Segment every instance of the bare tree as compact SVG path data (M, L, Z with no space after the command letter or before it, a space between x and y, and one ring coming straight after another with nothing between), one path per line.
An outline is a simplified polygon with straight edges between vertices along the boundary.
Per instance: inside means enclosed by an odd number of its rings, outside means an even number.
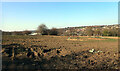
M100 29L96 29L95 31L94 29L94 35L96 36L100 36L101 34Z
M86 33L88 36L92 36L93 34L93 32L92 27L87 27L86 29Z
M58 35L58 30L56 28L52 28L50 31L50 35Z
M44 35L48 34L47 33L47 26L44 24L40 24L42 25L39 25L37 29L37 33Z
M23 32L24 35L28 35L32 33L31 31L26 30L24 31Z
M70 35L74 36L75 34L75 28L71 28L69 29L70 31Z
M64 35L65 29L59 29L57 30L58 32L59 37L60 35Z
M105 36L111 36L111 32L110 29L103 29L102 31L102 35Z

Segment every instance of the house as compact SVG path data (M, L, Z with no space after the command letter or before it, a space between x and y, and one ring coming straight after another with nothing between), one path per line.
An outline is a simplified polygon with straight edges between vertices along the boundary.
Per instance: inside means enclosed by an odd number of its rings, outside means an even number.
M28 34L31 35L37 35L39 33L30 33L32 34Z
M31 31L32 33L28 35L40 35L42 34L35 31Z

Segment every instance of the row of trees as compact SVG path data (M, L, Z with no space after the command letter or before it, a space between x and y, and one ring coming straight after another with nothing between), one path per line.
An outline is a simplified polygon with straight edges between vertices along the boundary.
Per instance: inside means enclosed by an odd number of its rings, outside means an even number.
M35 32L42 35L58 35L58 32L56 28L48 29L46 25L42 24L41 25L40 24ZM32 31L26 30L24 31L20 31L8 32L4 32L3 30L2 34L5 35L28 35L32 33Z
M4 32L3 30L2 34L5 35L28 35L32 33L31 31L26 30L24 31L20 31L8 32Z
M94 30L92 29L92 27L87 27L86 30L84 32L83 31L80 31L80 32L76 32L76 30L74 28L69 28L69 31L68 32L66 32L65 31L63 32L63 31L58 31L58 29L55 28L49 29L46 27L46 25L42 24L40 26L38 26L38 28L37 28L37 33L41 33L41 35L58 35L58 34L60 35L63 34L63 35L71 36L71 35L78 35L78 34L82 34L83 36L86 36L87 35L87 36L119 36L120 35L120 33L118 32L118 29L115 28L114 29L103 29L103 28L98 28ZM60 33L62 33L60 34Z
M66 29L55 29L57 28L48 29L46 25L42 24L40 25L39 25L36 31L36 33L43 35L60 35L71 36L75 35L90 36L120 36L120 32L118 32L118 30L120 31L119 29L113 28L115 29L104 29L100 27L93 30L93 27L86 27L86 30L85 31L81 31L77 32L75 28L71 28L67 29L67 32ZM19 31L11 32L3 32L3 34L8 35L28 35L32 33L32 31L24 30L26 31L17 32Z
M39 25L36 32L41 34L42 35L58 35L58 32L56 28L48 29L46 25L42 24L40 25Z
M114 29L116 28L112 29L103 29L99 28L95 30L92 30L92 27L87 27L86 30L86 34L89 36L118 36L120 33L119 34L118 29Z

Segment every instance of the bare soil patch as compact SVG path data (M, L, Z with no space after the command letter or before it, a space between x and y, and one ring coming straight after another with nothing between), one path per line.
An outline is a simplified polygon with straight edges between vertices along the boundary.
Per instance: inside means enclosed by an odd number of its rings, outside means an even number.
M118 44L117 38L116 40L104 40L96 41L99 39L93 38L91 39L95 41L85 41L84 40L88 39L89 40L89 37L76 37L83 40L84 42L78 41L71 41L65 40L69 38L70 37L59 36L61 37L55 36L3 36L2 49L3 65L3 67L2 65L3 70L14 69L21 70L19 69L27 70L32 69L30 70L53 69L118 69L118 53ZM94 49L94 51L92 52L88 52L92 49Z

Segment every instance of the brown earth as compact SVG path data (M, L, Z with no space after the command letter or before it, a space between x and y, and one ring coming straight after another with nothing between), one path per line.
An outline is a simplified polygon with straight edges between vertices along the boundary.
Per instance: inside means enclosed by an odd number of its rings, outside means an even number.
M98 40L106 40L106 39L94 38L89 38L87 39Z
M118 54L118 40L116 39L95 40L92 40L97 38L93 38L91 41L89 38L90 37L80 37L74 38L76 37L71 37L71 38L79 40L87 40L85 41L71 41L67 39L70 37L66 36L3 36L2 49L2 53L3 67L2 65L3 70L12 69L18 69L18 70L22 69L26 70L33 69L118 69L118 55L120 52ZM88 52L92 49L94 49L94 52ZM100 51L102 52L99 52Z

